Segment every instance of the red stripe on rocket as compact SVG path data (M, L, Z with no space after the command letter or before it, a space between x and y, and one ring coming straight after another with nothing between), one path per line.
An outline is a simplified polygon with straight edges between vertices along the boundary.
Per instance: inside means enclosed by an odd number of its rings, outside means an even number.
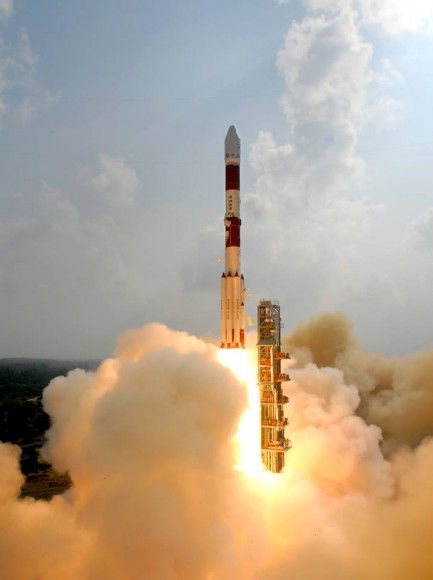
M221 278L221 348L244 348L245 322L245 313L244 300L245 288L244 279L241 273L240 252L240 229L241 225L240 212L240 181L239 177L240 161L240 140L235 127L231 125L225 139L226 195L226 209L224 221L225 229L225 270Z

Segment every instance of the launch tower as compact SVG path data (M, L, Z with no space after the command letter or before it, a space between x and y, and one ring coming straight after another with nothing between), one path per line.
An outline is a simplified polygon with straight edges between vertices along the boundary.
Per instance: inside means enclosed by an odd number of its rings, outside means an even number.
M280 307L278 302L274 300L261 300L258 306L258 384L260 392L261 418L261 449L262 461L266 469L275 473L281 472L284 466L285 453L291 446L289 439L285 438L284 429L288 422L284 415L283 405L288 402L288 397L283 395L282 388L282 383L290 379L288 375L281 372L281 360L290 358L289 354L281 351L281 328Z

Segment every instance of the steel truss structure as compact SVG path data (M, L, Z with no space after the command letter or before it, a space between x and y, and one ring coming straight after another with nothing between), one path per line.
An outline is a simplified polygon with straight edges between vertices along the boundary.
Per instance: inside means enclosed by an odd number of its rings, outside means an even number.
M289 376L281 372L281 360L290 358L289 354L281 351L281 328L280 307L277 300L261 300L258 306L257 318L258 324L258 384L260 392L261 414L261 451L262 461L266 469L275 473L280 473L284 466L285 453L291 446L290 440L285 438L284 429L288 422L284 415L283 407L289 400L287 396L283 395L282 386L283 382L290 380Z

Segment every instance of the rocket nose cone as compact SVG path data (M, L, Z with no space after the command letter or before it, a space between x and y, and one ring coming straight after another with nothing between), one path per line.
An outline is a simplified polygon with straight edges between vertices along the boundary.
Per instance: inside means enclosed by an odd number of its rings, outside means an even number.
M237 133L236 127L233 125L232 124L229 128L227 133L226 138L235 136L238 140L239 138L239 137Z
M240 158L240 140L238 134L234 125L231 125L228 130L225 140L225 158L229 157Z

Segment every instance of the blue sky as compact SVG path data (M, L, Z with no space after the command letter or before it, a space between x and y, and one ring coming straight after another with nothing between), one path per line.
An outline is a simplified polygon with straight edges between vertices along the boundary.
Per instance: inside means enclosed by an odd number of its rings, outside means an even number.
M215 259L223 253L224 172L222 143L229 124L236 123L242 142L243 271L252 294L247 313L254 316L257 301L262 297L279 298L286 330L322 311L336 310L348 315L365 347L390 355L408 353L431 346L433 319L429 289L433 280L433 199L432 186L433 118L429 108L433 98L432 8L421 0L408 5L397 0L310 0L303 2L248 1L88 2L59 3L0 0L0 135L0 308L2 312L0 356L96 357L109 355L121 331L155 320L197 334L218 334L220 265Z

